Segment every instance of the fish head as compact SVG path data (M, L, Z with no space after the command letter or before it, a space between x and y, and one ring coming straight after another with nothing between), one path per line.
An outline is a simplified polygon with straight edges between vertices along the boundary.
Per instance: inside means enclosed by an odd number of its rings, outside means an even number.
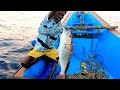
M67 44L72 44L72 35L69 29L67 32L66 30L66 38Z
M72 40L72 35L70 30L65 30L67 29L63 28L63 33L65 37L66 41L67 42L70 42L71 44ZM68 44L70 43L68 43L66 43Z

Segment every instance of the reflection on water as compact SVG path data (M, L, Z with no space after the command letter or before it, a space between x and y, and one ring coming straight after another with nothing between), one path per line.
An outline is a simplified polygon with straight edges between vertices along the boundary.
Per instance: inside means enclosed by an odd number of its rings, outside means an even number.
M20 67L20 60L24 58L24 57L27 53L31 47L31 41L37 37L37 30L41 21L42 21L44 17L49 11L0 11L0 79L5 79L9 76L14 74ZM101 15L107 22L110 21L110 24L113 25L119 25L120 23L120 19L114 15L113 16L113 17L111 16L112 14L109 14L105 12L101 11L102 12L98 11L96 12Z

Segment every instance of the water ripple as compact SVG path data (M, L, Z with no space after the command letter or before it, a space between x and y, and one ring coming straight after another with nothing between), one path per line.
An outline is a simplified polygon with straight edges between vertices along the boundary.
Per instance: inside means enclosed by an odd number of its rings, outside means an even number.
M24 53L29 51L29 49L23 48L19 49L16 49L8 52L15 52L20 53Z
M4 55L0 55L0 58L6 58L8 57Z
M8 63L7 63L4 61L0 61L0 70L9 70Z

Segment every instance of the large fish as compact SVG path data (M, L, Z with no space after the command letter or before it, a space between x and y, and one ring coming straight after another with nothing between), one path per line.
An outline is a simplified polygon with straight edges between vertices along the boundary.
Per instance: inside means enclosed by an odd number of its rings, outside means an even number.
M61 72L60 73L57 77L56 79L65 79L66 71L68 64L70 60L71 55L73 50L72 40L72 36L70 30L67 31L64 27L63 30L63 31L60 37L60 42L58 50L59 54L59 63L61 68Z

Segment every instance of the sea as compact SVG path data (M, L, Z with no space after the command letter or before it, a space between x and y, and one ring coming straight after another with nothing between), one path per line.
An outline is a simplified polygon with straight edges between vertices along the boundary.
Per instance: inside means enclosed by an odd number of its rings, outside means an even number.
M25 56L30 50L32 46L31 42L33 41L31 40L35 40L38 34L38 31L37 31L41 22L44 18L47 13L49 13L49 11L0 11L0 79L9 79L7 78L15 74L15 72L21 67L20 63L22 59L23 60ZM94 11L103 18L106 22L112 26L116 26L120 27L120 11ZM118 27L117 31L120 32L120 30Z

